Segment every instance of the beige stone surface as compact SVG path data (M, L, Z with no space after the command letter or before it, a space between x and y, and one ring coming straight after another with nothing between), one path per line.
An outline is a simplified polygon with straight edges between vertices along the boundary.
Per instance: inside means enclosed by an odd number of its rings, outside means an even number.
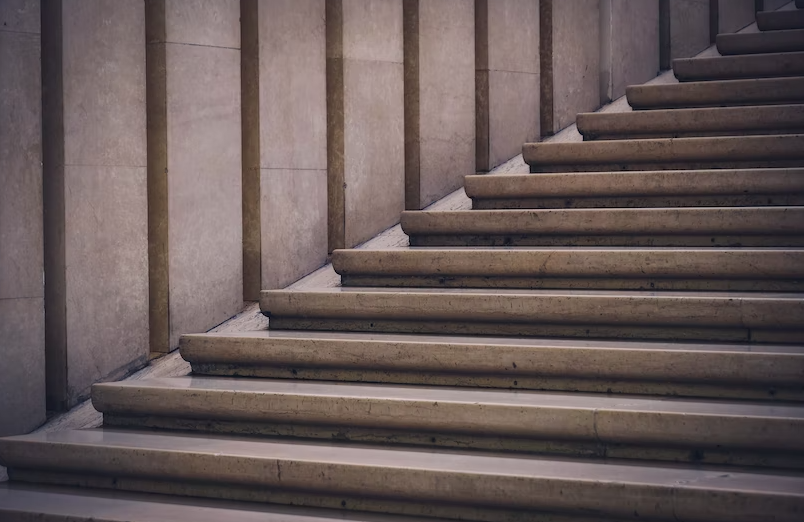
M405 4L405 149L406 209L421 209L460 187L464 176L475 173L475 111L474 0L421 0Z
M539 4L528 0L495 0L476 2L476 87L477 107L476 111L477 145L476 165L478 171L489 171L517 154L523 142L538 140L540 134L539 125L540 112L539 95L540 68L539 57Z
M777 53L729 56L720 56L708 58L700 58L678 59L673 62L673 69L675 74L680 82L696 81L747 79L756 79L778 77L804 77L804 52L781 52Z
M45 374L44 301L41 297L0 298L0 338L2 342L3 371L0 375L0 436L14 435L29 432L45 421Z
M709 24L709 0L668 0L669 8L667 15L669 19L669 47L668 60L693 56L708 47L710 43ZM664 67L670 67L667 62Z
M40 0L5 0L0 6L0 31L7 32L16 32L40 34Z
M752 33L722 34L717 36L717 48L722 55L741 54L751 54L787 52L795 52L804 50L804 29L791 29L793 30L769 31Z
M757 15L757 25L760 30L764 31L798 29L804 29L804 11L797 9L792 10L784 9L776 12L763 12Z
M644 0L637 2L626 0L600 0L600 35L601 39L600 52L600 87L601 105L624 95L626 86L633 84L641 84L655 77L659 70L659 0Z
M718 4L718 33L729 33L736 32L754 22L755 18L755 4L754 0L717 0Z
M262 289L283 288L324 265L327 259L327 213L326 170L263 169L261 173L262 267Z
M542 95L544 99L546 87L553 97L551 107L544 107L546 101L542 104L544 109L552 112L547 118L542 120L542 134L553 134L573 123L576 113L594 110L600 106L599 74L600 68L600 0L552 0L552 49L541 48L542 53L549 52L551 58L544 58L543 63L551 63L552 71L542 71ZM548 21L543 19L542 29Z
M626 91L627 100L636 109L653 109L742 105L778 104L801 103L804 99L804 79L795 77L789 78L770 78L679 83L664 85L629 86Z
M167 32L167 42L215 47L240 48L240 37L239 0L162 0L165 5L165 24Z

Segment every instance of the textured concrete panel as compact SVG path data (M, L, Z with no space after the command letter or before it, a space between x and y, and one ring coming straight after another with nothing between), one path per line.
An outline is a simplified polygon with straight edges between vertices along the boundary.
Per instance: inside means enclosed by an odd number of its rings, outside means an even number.
M629 0L601 0L601 103L603 104L623 96L628 85L643 83L655 77L659 70L659 0L643 0L636 2Z
M26 433L37 427L45 421L45 413L44 301L41 296L31 298L0 298L0 339L2 339L2 371L0 375L0 437Z
M769 11L777 10L790 2L792 0L764 0L762 3L762 10Z
M0 141L0 233L0 299L14 297L43 297L43 270L41 112L40 41L39 34L0 31Z
M489 120L489 157L491 164L495 166L504 162L520 153L524 143L538 141L540 136L539 129L540 108L539 103L539 83L540 79L538 74L501 71L489 71L489 112L491 116Z
M709 0L668 0L669 36L669 60L694 56L705 49L710 45L709 22Z
M262 169L261 174L261 186L262 252L261 256L263 289L283 288L325 264L327 257L327 201L326 170Z
M40 33L40 0L3 0L0 4L0 31L35 33Z
M729 33L738 31L755 21L755 0L718 0L718 33Z
M235 314L242 306L242 253L240 63L240 51L235 49L175 44L167 44L166 54L167 168L169 287L170 348L178 347L178 337L184 333L205 331Z
M600 66L600 0L543 0L541 30L548 29L550 33L541 35L542 46L542 64L551 67L549 71L541 70L543 107L542 134L554 133L573 123L577 113L596 110L600 104L599 74ZM546 19L545 13L549 13L550 19Z
M329 250L353 246L398 222L404 203L404 157L403 30L402 0L335 0L326 3L327 78L328 232Z
M348 60L344 62L344 111L346 115L346 123L344 131L345 189L345 243L347 247L352 247L369 239L378 233L397 223L404 207L404 151L403 74L401 63Z
M65 187L69 187L65 194L65 293L68 393L72 402L88 397L93 382L118 379L147 360L148 350L148 312L146 167L66 166L64 174Z
M464 175L475 174L475 113L474 0L420 0L405 4L405 125L406 209L420 209L462 186Z
M145 134L146 116L142 109L145 103L145 87L144 9L141 2L102 0L64 0L63 5L63 64L65 165L110 165L145 166L146 146L142 138Z
M180 43L219 47L240 48L240 37L239 0L165 0L165 17L166 41L172 43Z
M540 72L540 3L528 0L476 0L476 134L477 138L476 167L478 171L487 171L518 154L524 141L539 140L540 98L539 86ZM536 89L530 90L535 81Z

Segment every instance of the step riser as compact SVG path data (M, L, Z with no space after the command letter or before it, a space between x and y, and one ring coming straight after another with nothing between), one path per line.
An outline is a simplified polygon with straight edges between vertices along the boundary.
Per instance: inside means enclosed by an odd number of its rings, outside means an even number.
M75 474L44 472L20 469L12 472L15 481L32 483L62 485L76 485L81 487L213 499L220 499L329 509L375 513L386 513L427 517L427 522L438 522L428 517L488 522L510 522L522 520L523 513L511 510L482 508L463 505L450 505L382 499L370 499L347 495L332 495L325 492L318 493L292 492L272 488L231 485L208 485L191 482L174 482L123 477L113 478ZM624 522L633 518L590 517L551 513L547 514L531 511L527 513L527 522ZM23 521L32 522L29 518ZM420 522L416 519L410 522ZM401 520L393 522L408 522Z
M758 194L748 196L740 195L673 197L611 197L589 198L573 196L558 198L525 198L521 197L500 199L480 197L472 198L472 210L518 209L553 209L576 208L640 208L722 206L793 206L804 205L804 195L790 194Z
M783 331L762 329L664 326L659 327L643 326L613 326L581 323L574 325L532 322L532 324L434 321L413 320L409 321L374 319L353 320L339 319L305 319L285 317L271 317L271 328L277 330L292 330L432 334L546 337L559 337L587 339L611 339L689 341L744 342L783 344L804 344L804 330L787 330Z
M756 54L804 51L804 31L799 30L765 33L719 34L716 41L718 52L722 55Z
M588 289L611 290L682 290L800 292L804 290L804 280L745 280L703 279L635 278L621 279L609 277L601 278L557 278L470 276L435 276L401 275L378 276L368 275L347 275L340 278L343 287L362 287L481 288L530 289Z
M742 80L661 85L628 86L626 90L627 100L631 107L637 110L730 106L773 105L804 102L804 78L782 78L778 79Z
M762 128L755 127L737 130L683 130L673 129L641 132L627 129L617 133L597 132L590 131L582 132L584 141L609 140L649 139L668 138L716 137L730 136L761 135L804 134L804 126L792 127L782 127L769 124Z
M756 14L757 25L760 31L772 31L785 30L804 29L804 11L792 10L779 11L761 12Z
M804 167L804 158L790 159L765 159L741 161L718 160L710 161L676 161L670 160L658 162L654 161L637 162L624 156L621 162L560 164L552 163L537 164L530 163L530 173L560 173L583 172L630 171L649 170L653 171L666 170L695 170L718 169L749 169L772 168L797 168ZM526 154L526 163L528 158Z
M648 235L620 236L579 236L508 234L438 234L419 235L411 232L409 245L419 247L449 247L472 246L478 247L537 246L551 247L558 246L617 247L787 247L804 247L804 236L758 236L750 235L728 236L715 235L699 236L686 236L682 235L672 236Z
M677 79L681 82L742 79L789 77L804 76L804 53L779 53L707 58L688 58L673 60L673 70Z
M718 489L715 496L709 488L668 482L662 485L595 480L574 480L559 478L442 470L436 473L425 469L374 465L355 466L348 463L321 463L290 458L240 457L227 454L152 451L139 449L97 447L91 452L74 451L71 456L41 445L34 448L19 447L17 453L25 456L32 465L28 468L10 468L12 479L50 482L79 481L83 485L134 490L157 488L163 493L205 496L213 489L224 490L213 494L237 498L241 491L250 493L250 500L277 501L275 494L254 495L258 490L289 494L285 498L305 498L323 491L329 496L385 499L397 502L424 502L452 507L457 504L468 508L548 511L580 514L592 512L604 516L639 518L648 514L657 521L683 519L724 522L759 520L767 513L774 513L777 522L796 522L804 501L800 494L751 492L738 489ZM347 500L341 506L356 509L366 508L358 501L354 506ZM392 504L378 502L386 512L397 512Z
M696 427L703 433L702 444L694 445L679 444L678 440L668 440L667 446L646 445L588 440L571 440L550 437L524 438L506 433L506 426L499 426L474 433L451 432L442 430L423 430L412 427L394 430L383 427L354 427L346 423L333 426L300 423L226 421L207 416L202 420L180 418L179 413L168 416L132 416L104 414L104 426L118 428L176 430L233 435L263 436L347 441L393 445L412 445L434 448L453 448L524 453L583 458L599 458L677 462L690 462L702 464L789 469L804 469L804 456L799 452L761 451L711 448L711 433L737 433L751 427L724 422L716 422ZM522 422L555 425L556 416L540 419L523 419ZM422 413L418 410L410 414L414 419ZM486 434L492 431L503 435L490 437ZM634 423L638 419L622 420ZM685 417L682 421L686 423L690 420ZM678 419L671 425L678 426Z

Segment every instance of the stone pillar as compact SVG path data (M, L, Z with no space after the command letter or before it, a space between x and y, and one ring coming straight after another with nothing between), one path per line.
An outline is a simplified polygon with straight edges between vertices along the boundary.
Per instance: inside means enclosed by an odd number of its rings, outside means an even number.
M704 50L710 45L709 10L710 0L660 0L660 14L661 34L660 39L661 69L665 70L671 67L673 59L692 57Z
M714 0L717 4L718 23L717 26L717 34L736 32L755 21L755 11L756 9L755 0Z
M405 179L406 209L421 209L445 195L463 186L463 176L475 173L475 113L474 88L475 66L474 43L474 0L404 0Z
M600 33L601 39L600 52L601 56L600 87L601 104L605 104L624 95L627 85L643 83L655 77L659 70L659 0L600 0Z
M0 437L28 432L45 421L45 346L43 267L42 188L40 38L40 0L5 0L0 3L0 166L0 291L0 357Z
M403 17L402 0L326 0L327 80L327 106L329 245L331 249L355 246L398 222L404 206L405 192L404 179L403 38Z
M148 208L150 292L150 345L153 352L164 352L176 348L180 334L205 331L232 316L242 307L243 278L240 70L240 0L146 0L147 29L148 107Z
M475 0L476 108L476 136L477 142L476 163L478 171L488 171L520 153L523 143L537 141L540 136L540 73L539 50L540 21L539 2L532 0Z
M118 378L147 361L148 303L144 5L140 0L47 0L42 3L43 154L44 181L45 289L47 384L50 409L66 409L88 396L93 382Z
M325 0L283 0L271 1L245 0L241 3L242 45L243 174L244 294L248 300L257 300L261 289L283 288L326 263L327 251L326 49L325 36Z
M756 0L756 11L772 11L777 10L784 6L793 0Z
M599 74L600 68L600 0L540 0L541 111L541 135L550 135L574 123L577 113L596 110L600 104Z

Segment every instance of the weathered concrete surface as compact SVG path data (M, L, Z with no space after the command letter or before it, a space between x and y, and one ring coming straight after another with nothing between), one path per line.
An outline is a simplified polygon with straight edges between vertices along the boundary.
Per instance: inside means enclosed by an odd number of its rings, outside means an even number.
M600 0L600 89L601 105L624 95L627 85L644 83L656 76L659 70L659 0L644 0L636 2L629 0Z
M541 108L541 135L551 135L573 123L577 113L595 110L600 106L600 0L543 0L540 4Z
M405 179L406 209L421 209L462 186L463 176L475 173L475 107L474 0L415 0L404 3Z
M710 44L709 14L710 0L660 0L660 12L662 28L661 69L668 69L673 59L693 56L707 48Z
M755 18L755 0L717 0L718 4L718 33L731 33L739 30L754 22Z
M717 49L722 55L743 54L757 54L804 51L804 29L793 29L791 30L769 31L752 33L722 34L717 36Z
M164 0L149 3L148 19L149 85L149 221L151 306L151 351L166 352L178 346L178 338L183 333L205 331L235 314L242 307L242 228L239 1L233 0L220 2Z
M403 68L403 8L401 0L337 0L326 3L327 31L327 82L329 249L354 246L397 223L404 206L404 117Z
M540 139L540 68L539 47L540 15L538 2L526 0L477 0L475 5L476 107L476 167L478 171L489 171L518 153L522 143Z
M626 89L627 100L634 109L655 109L729 106L802 103L804 99L804 78L772 78L714 81L691 82L661 85L652 85L630 86Z
M283 0L269 4L254 1L242 2L243 42L243 113L244 297L250 300L258 299L260 289L284 287L323 265L327 255L327 201L325 0Z
M148 263L146 173L145 62L145 20L143 3L106 0L73 0L43 4L43 148L44 176L47 369L49 408L66 409L88 395L92 382L117 378L145 362L148 351Z

